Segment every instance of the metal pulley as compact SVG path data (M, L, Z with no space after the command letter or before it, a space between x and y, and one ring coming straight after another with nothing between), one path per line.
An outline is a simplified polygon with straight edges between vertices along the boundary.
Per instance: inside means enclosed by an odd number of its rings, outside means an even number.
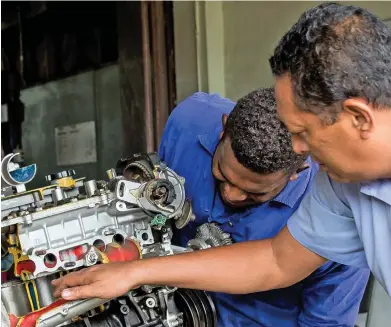
M159 157L156 152L136 154L127 158L118 160L116 168L116 174L124 177L116 182L116 196L118 200L131 204L139 206L148 212L155 213L159 213L169 218L174 218L177 228L182 228L194 219L191 208L191 202L185 200L184 179L180 177L165 164Z
M125 158L121 159L117 162L116 169L117 175L123 176L127 180L135 181L140 183L144 183L151 180L155 178L154 170L161 162L161 161L157 153L153 152L154 153L142 153L134 154L130 157Z
M195 216L192 211L192 208L190 200L186 199L182 209L182 215L178 218L175 221L175 225L177 229L181 229L183 228L190 223L190 222L195 220Z

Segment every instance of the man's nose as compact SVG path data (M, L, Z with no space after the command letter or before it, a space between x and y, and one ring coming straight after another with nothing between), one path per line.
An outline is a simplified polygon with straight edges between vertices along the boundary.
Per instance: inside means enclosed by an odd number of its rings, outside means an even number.
M303 155L309 152L309 148L307 142L303 140L303 139L296 135L292 135L291 139L294 152L298 154Z
M224 191L225 195L229 201L233 202L237 202L246 200L247 196L247 195L245 192L238 188L228 183L224 183Z

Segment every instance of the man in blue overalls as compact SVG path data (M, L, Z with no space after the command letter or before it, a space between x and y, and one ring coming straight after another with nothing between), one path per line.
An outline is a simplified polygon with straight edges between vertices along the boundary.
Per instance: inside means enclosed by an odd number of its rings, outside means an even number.
M183 101L172 113L167 123L158 153L168 166L185 178L186 195L191 198L196 220L181 230L176 230L174 240L179 245L186 246L187 242L195 236L197 226L214 221L236 242L272 238L286 225L288 219L298 207L304 195L310 187L311 181L318 168L310 159L294 153L291 146L290 134L276 117L276 107L273 89L261 89L248 94L236 103L216 95L197 93ZM349 267L329 261L301 282L290 287L276 290L244 295L234 295L219 293L212 293L218 312L219 326L312 327L350 327L354 325L363 293L369 276L369 270Z

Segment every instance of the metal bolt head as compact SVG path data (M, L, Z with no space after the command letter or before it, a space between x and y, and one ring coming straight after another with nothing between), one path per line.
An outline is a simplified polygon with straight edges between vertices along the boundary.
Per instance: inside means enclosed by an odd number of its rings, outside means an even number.
M146 300L146 304L148 308L154 308L156 306L156 302L155 299L151 298L149 298Z
M64 306L61 311L62 316L63 315L67 315L68 313L68 308L65 306Z
M96 264L96 263L98 259L98 255L94 252L90 252L86 254L85 261L87 265L92 265Z
M130 311L129 307L126 305L121 305L120 309L121 313L125 315L129 313Z

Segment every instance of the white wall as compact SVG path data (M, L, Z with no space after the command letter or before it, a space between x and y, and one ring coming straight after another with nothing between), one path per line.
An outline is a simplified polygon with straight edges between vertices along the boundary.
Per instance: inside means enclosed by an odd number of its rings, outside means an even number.
M375 282L372 297L371 304L369 310L368 318L366 327L387 327L391 326L391 301L390 297L386 292L382 286L377 282Z
M294 1L256 2L235 1L233 2L225 2L223 6L225 51L225 95L235 100L256 88L268 86L273 83L272 75L269 67L268 60L276 44L284 34L297 20L303 11L321 2L308 1L304 2ZM383 19L391 18L391 2L364 1L360 2L347 2L356 5L366 8Z
M210 2L174 1L174 21L177 97L179 102L196 91L217 92L234 100L256 88L272 85L273 80L268 63L268 59L278 41L292 24L296 22L302 12L310 7L321 3L314 1L216 1ZM344 3L358 5L368 9L383 19L391 18L391 1L352 1Z
M199 1L195 2L187 1L174 1L174 22L175 54L176 70L177 102L182 100L196 91L217 92L224 96L225 92L224 35L224 31L223 2L217 1Z

